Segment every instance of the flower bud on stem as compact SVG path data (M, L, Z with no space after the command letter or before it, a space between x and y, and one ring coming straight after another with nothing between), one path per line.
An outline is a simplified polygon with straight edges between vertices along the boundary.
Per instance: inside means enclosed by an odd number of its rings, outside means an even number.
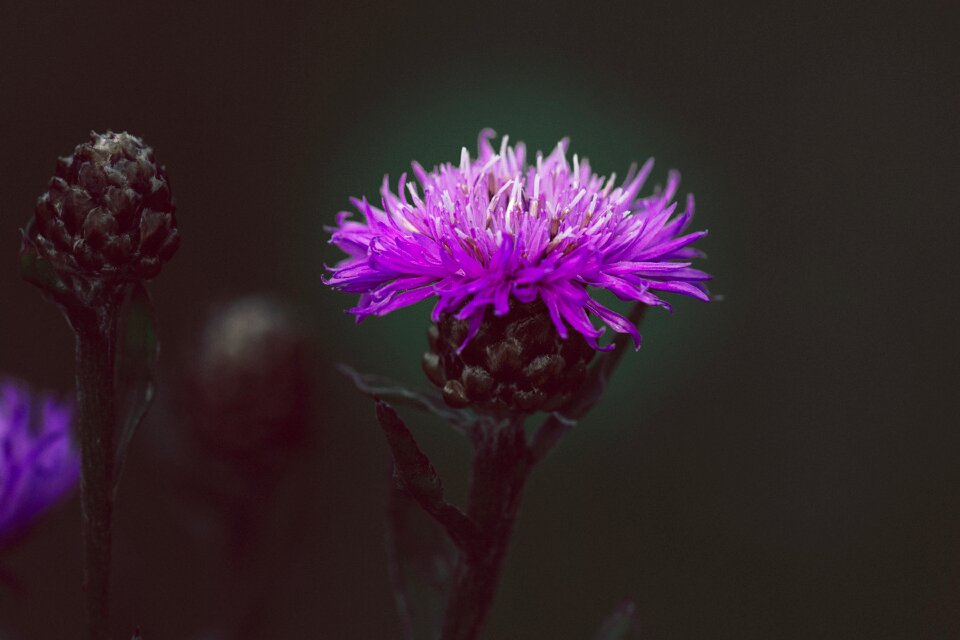
M676 293L705 301L712 299L705 284L712 276L690 266L703 253L691 246L707 232L686 233L695 205L689 194L684 212L675 214L679 173L671 171L665 186L642 198L639 194L654 165L651 158L639 171L634 165L621 185L592 173L588 163L574 155L572 168L567 159L568 140L562 140L550 155L537 153L535 166L528 162L525 145L509 146L505 135L497 153L490 141L496 134L490 129L481 131L475 160L464 147L459 165L447 164L428 172L414 162L414 172L423 194L402 176L395 196L386 179L381 191L382 211L364 199L354 201L367 223L351 220L347 211L339 215L330 240L347 254L324 281L327 285L362 296L351 312L360 320L436 297L422 368L447 406L443 410L434 399L400 389L381 388L399 401L432 411L469 435L476 448L467 519L478 532L468 543L451 536L462 551L441 636L446 640L477 639L490 606L527 474L598 400L629 341L640 348L638 323L646 306L670 306L656 294ZM450 533L449 505L441 500L439 479L423 453L405 446L413 441L405 427L391 443L403 488ZM637 303L629 319L593 298L591 289L604 289L621 299ZM524 417L540 411L551 414L527 446L522 426ZM592 325L594 316L620 336L604 347L597 341L604 331ZM363 391L376 397L375 382L348 371Z
M117 473L125 457L130 438L145 413L153 394L152 369L158 349L153 323L152 305L142 282L155 277L178 248L180 240L176 225L175 208L165 168L157 164L152 150L136 135L108 132L104 134L91 133L90 141L77 146L72 155L61 158L45 192L37 200L34 214L23 230L20 270L24 278L60 307L76 335L77 420L81 451L81 490L86 626L84 640L106 640L109 633L109 589L112 515ZM118 330L124 305L127 309L122 377L132 387L121 423L123 434L118 431L118 396L117 381ZM139 318L131 323L133 308Z
M436 470L396 411L379 396L386 388L376 389L364 383L354 372L348 371L362 389L376 398L377 416L393 455L395 475L398 485L441 525L459 550L459 557L453 573L442 626L441 640L478 640L492 605L527 479L534 466L542 460L579 418L586 414L599 399L628 345L627 337L620 335L613 341L612 348L598 358L584 375L576 392L567 396L559 412L551 413L528 444L524 429L527 413L517 411L500 420L478 420L468 426L467 433L475 448L466 514L444 499L443 484ZM631 310L630 320L639 324L647 306L640 303Z

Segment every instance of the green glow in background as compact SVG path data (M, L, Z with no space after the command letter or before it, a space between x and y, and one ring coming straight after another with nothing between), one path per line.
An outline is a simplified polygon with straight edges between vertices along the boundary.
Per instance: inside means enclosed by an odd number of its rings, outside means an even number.
M391 465L370 404L334 368L340 362L426 388L420 367L430 303L355 325L343 312L355 299L320 285L324 267L341 259L324 229L355 195L376 198L384 174L455 160L485 126L546 151L563 136L604 175L656 156L650 187L676 168L698 204L694 227L712 232L701 243L720 303L671 298L675 313L653 310L643 322L644 348L626 356L604 399L532 476L490 626L488 640L587 639L623 597L636 600L644 639L950 638L960 636L960 441L956 427L956 295L957 112L956 35L944 3L912 7L759 3L374 3L193 3L179 7L136 1L98 5L37 0L5 5L0 37L0 370L64 393L73 385L71 334L62 320L16 273L19 232L60 156L94 130L126 130L144 137L170 172L184 244L150 288L160 317L161 379L156 405L133 443L117 507L114 637L142 625L145 640L218 637L251 608L229 590L243 583L202 535L211 522L180 489L187 462L165 458L183 434L183 385L208 313L240 295L269 292L294 306L315 343L316 439L262 515L276 527L265 534L264 576L253 582L262 611L260 638L393 638L396 625L383 548L383 505ZM0 568L25 577L20 593L0 588L0 637L52 640L74 637L81 617L77 498L52 512L24 544L0 557ZM456 499L464 494L470 446L436 419L404 413ZM192 473L214 474L201 460Z

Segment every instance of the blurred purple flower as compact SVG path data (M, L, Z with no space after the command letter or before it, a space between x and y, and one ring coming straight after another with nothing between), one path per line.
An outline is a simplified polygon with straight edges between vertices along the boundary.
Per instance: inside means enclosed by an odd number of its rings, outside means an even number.
M22 384L8 380L0 380L0 548L12 541L26 530L46 509L74 488L79 478L80 466L79 453L71 442L70 431L72 407L47 395L35 403L31 398L29 390Z
M592 174L587 160L573 156L571 165L566 156L568 141L564 138L547 158L538 152L534 164L528 164L523 142L511 148L505 135L497 153L490 144L494 132L485 130L480 133L476 160L463 148L459 167L446 163L428 173L416 162L412 168L423 194L403 173L394 196L386 176L381 190L383 210L365 200L351 199L366 221L350 221L350 212L340 212L330 241L349 254L323 282L340 290L362 294L358 305L350 311L360 320L369 315L381 315L436 295L433 321L450 312L470 324L464 345L476 334L489 305L499 317L509 312L511 296L522 304L542 299L560 336L567 338L567 324L580 333L595 350L603 330L593 326L590 313L617 332L630 334L639 348L640 334L632 322L592 298L586 287L607 289L621 299L670 308L656 293L676 293L710 301L704 282L711 276L690 266L690 260L703 255L690 246L707 232L684 233L693 215L693 196L687 195L684 213L675 214L679 173L671 170L665 188L643 198L638 195L654 164L651 158L638 170L634 165L619 187L614 173L609 179Z

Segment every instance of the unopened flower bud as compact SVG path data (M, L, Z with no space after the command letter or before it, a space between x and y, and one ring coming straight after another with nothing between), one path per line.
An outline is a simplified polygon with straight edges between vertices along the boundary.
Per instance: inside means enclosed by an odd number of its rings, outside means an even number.
M46 261L61 278L86 281L98 280L108 284L150 279L157 275L179 246L174 204L165 168L156 163L152 149L136 136L108 131L105 135L92 132L90 141L77 146L72 155L60 158L46 191L38 198L34 216L24 232L23 253Z
M244 458L256 457L303 446L308 434L310 383L308 345L306 338L290 312L270 299L254 296L235 301L213 316L206 327L200 349L195 384L197 407L195 433L205 447L219 455Z
M456 352L469 332L467 322L447 315L429 329L428 336L430 349L424 356L422 364L427 377L442 390L444 400L453 407L471 406L483 412L495 415L528 414L539 410L552 411L560 408L583 382L594 351L579 333L573 333L565 340L559 336L544 305L537 302L530 304L514 304L506 315L499 317L488 311L476 336L469 341L461 352Z

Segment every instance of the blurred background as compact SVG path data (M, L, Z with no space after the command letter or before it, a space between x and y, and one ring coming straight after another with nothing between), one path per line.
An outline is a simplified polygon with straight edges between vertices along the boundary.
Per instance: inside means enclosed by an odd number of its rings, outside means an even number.
M626 358L603 402L536 471L530 483L487 636L492 639L589 638L620 600L635 600L643 638L960 638L960 448L956 420L956 265L950 254L958 210L958 45L948 3L926 3L924 10L799 4L581 3L195 3L185 10L154 3L64 3L6 3L0 28L0 264L0 371L66 394L72 390L72 335L57 311L18 277L19 234L59 157L87 138L89 129L127 131L144 137L170 171L183 247L152 286L163 344L158 398L132 446L116 509L113 623L119 639L140 625L147 640L206 638L398 638L386 563L383 520L391 465L369 401L335 371L338 362L426 387L419 365L429 313L423 305L357 326L342 312L355 301L320 285L325 265L340 259L324 229L354 196L376 196L384 173L396 180L414 158L427 167L457 158L485 126L544 150L563 137L600 172L624 174L631 161L657 157L652 184L676 167L697 199L696 227L712 231L702 244L720 304L676 300L676 313L652 312L644 322L645 347ZM82 619L78 497L51 512L20 545L0 555L0 568L17 579L0 587L0 638L47 640L73 637ZM280 304L285 338L267 354L297 353L295 378L256 379L263 391L232 420L210 421L195 395L221 365L203 355L237 299L264 295ZM456 498L465 494L469 446L435 418L405 414ZM298 423L275 442L241 418L262 406L286 407Z

